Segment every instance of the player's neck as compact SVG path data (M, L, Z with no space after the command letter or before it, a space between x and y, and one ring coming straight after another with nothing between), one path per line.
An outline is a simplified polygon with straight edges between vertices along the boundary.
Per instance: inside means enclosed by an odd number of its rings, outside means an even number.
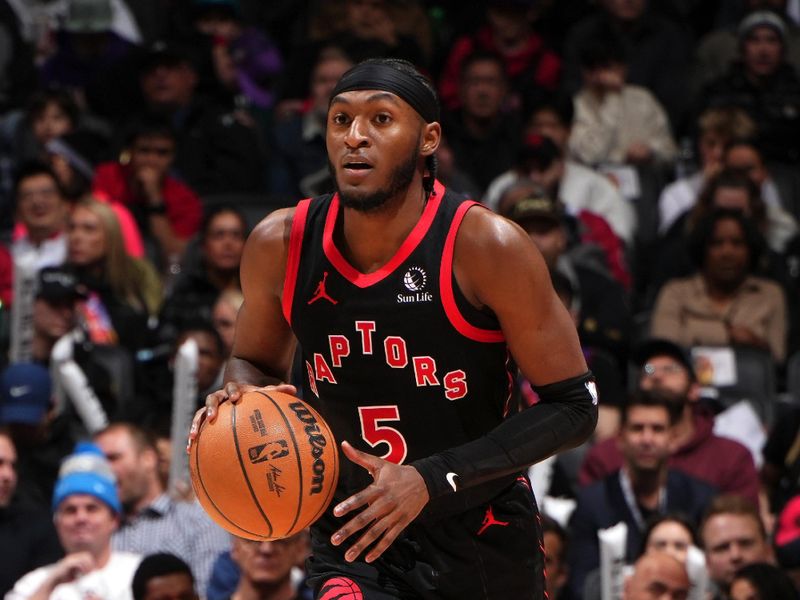
M337 246L353 267L364 273L371 273L383 267L395 254L419 221L426 204L427 194L423 188L420 178L415 177L408 189L401 196L391 199L377 211L364 212L349 208L345 208L340 222L336 229L335 240Z

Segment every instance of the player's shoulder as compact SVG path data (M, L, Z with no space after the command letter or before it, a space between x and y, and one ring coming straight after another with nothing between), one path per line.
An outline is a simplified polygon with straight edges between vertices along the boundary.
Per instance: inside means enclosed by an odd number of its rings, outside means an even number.
M475 205L467 211L461 224L457 241L457 251L501 253L512 253L532 248L532 243L527 233L517 224L481 205Z

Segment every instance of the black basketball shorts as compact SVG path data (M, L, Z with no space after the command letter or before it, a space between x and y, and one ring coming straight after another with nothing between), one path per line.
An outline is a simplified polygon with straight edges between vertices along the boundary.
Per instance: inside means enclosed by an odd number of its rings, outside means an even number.
M313 587L316 600L393 600L397 599L520 600L541 600L544 596L544 555L538 509L527 479L521 477L490 502L427 526L412 524L379 559L370 564L363 561L363 556L353 563L346 563L342 555L352 542L347 541L339 547L331 546L329 539L338 524L322 522L312 529L312 555L307 564L309 584Z

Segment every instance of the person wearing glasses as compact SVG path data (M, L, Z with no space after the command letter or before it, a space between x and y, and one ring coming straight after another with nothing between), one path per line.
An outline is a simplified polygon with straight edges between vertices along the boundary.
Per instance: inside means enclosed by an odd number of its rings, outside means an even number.
M713 434L714 415L699 402L699 389L692 363L687 353L676 344L667 340L653 338L642 343L633 353L633 361L638 370L638 389L649 391L656 389L665 391L679 407L680 415L673 428L669 466L710 484L724 493L739 494L758 505L759 479L751 454L743 445L733 440ZM623 457L614 438L595 444L588 452L579 473L579 484L584 486L607 476L622 465Z
M189 240L199 229L203 211L201 202L195 191L170 173L175 158L176 144L175 134L166 120L152 118L142 120L133 126L126 147L120 161L112 161L98 165L92 187L95 195L103 199L123 204L131 211L145 239L149 259L166 264L179 261Z

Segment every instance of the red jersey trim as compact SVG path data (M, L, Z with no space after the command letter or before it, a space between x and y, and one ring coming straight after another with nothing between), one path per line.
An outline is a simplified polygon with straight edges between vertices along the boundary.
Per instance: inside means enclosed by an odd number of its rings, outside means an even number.
M375 284L381 281L397 269L410 255L420 243L428 231L433 221L445 192L445 187L436 180L433 192L423 211L422 215L417 223L391 259L383 266L374 272L367 274L362 273L348 263L334 243L333 234L339 210L339 203L338 194L334 195L329 208L324 228L323 239L323 247L326 257L340 274L353 284L362 289Z
M311 199L304 199L298 203L294 212L290 236L285 277L284 281L282 299L282 308L285 320L291 327L291 315L295 290L301 255L301 249L308 211Z
M478 342L491 343L505 342L505 338L502 330L491 330L479 328L469 323L464 317L459 309L455 300L452 282L455 241L461 222L469 209L480 204L474 201L465 201L458 207L452 221L445 243L440 271L440 291L444 310L450 322L461 335Z

